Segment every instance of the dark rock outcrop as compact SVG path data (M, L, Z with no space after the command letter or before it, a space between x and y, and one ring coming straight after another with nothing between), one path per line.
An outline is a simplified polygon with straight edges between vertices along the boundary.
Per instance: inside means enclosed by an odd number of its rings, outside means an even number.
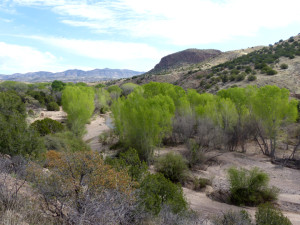
M159 73L159 72L177 68L183 66L191 64L196 64L204 61L208 59L216 56L222 53L221 51L212 49L203 50L197 49L189 49L182 51L168 55L162 58L161 61L148 73Z

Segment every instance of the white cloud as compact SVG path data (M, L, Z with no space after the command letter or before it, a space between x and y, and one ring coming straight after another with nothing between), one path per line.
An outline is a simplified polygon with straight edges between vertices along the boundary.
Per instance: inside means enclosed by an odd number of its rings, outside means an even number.
M119 61L125 60L142 59L159 59L168 52L156 50L157 49L146 44L136 43L131 43L111 41L101 40L89 40L71 39L51 37L33 36L24 36L22 37L38 40L50 45L58 47L66 51L82 56L95 59L103 59Z
M240 36L254 36L260 29L284 27L292 23L300 23L300 17L299 10L300 4L299 0L285 0L284 2L277 0L226 0L222 1L210 0L153 0L149 1L133 0L100 1L84 0L80 1L76 0L12 0L19 4L47 5L52 7L53 11L64 17L62 22L72 26L83 26L98 32L107 32L119 34L135 37L149 37L164 38L169 42L180 45L190 45L220 42Z
M35 49L31 47L18 45L8 44L4 42L0 42L0 70L2 74L22 73L26 72L41 71L41 70L46 71L51 71L55 72L63 70L68 67L63 66L59 66L59 61L54 55L49 52L42 52Z

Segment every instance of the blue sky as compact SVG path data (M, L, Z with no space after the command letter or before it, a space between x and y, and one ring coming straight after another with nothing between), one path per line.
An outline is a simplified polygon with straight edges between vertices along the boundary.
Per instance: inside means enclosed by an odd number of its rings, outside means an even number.
M171 0L116 0L112 1L106 0L0 0L0 74L24 73L38 71L50 71L55 72L70 69L81 69L86 70L98 68L110 68L131 69L139 71L149 71L165 55L189 48L209 49L219 49L223 51L233 50L255 46L272 44L281 39L285 39L300 33L300 0L279 1L275 0Z

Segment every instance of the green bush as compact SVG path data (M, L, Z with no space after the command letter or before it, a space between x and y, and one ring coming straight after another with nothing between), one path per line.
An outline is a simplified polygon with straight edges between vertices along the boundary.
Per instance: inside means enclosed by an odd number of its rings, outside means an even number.
M200 147L196 142L195 140L191 139L189 139L187 143L187 151L184 156L188 161L188 166L191 168L198 164L202 164L206 159L206 157L203 151L201 151Z
M164 205L168 205L174 213L178 213L187 210L187 203L183 195L183 192L181 187L174 184L169 180L165 178L162 174L158 173L159 174L149 174L142 182L140 186L139 195L140 206L144 208L148 211L156 215L158 214Z
M39 136L44 136L50 134L52 134L63 131L64 130L64 126L59 122L55 120L53 120L49 118L46 118L42 120L37 120L30 125L31 128L36 131L41 135Z
M59 105L55 102L49 102L51 103L47 104L47 110L50 111L59 111L60 110Z
M254 75L249 75L247 79L249 81L254 81L258 78Z
M202 190L200 189L204 188L209 185L212 185L212 183L210 179L206 178L194 178L193 183L194 187L192 188L197 191Z
M26 156L39 157L43 153L45 148L42 141L37 133L33 130L28 128L26 120L26 114L25 105L20 97L14 92L0 92L0 153L4 154L15 155L21 155Z
M66 85L67 84L61 81L55 80L51 83L51 87L53 91L62 91L65 87Z
M47 150L53 150L65 152L69 152L86 151L90 150L90 147L80 138L76 136L71 132L64 132L60 133L50 134L44 137L45 143Z
M270 188L268 186L269 180L269 176L265 173L261 171L257 168L254 168L249 171L245 169L238 169L233 167L228 170L230 186L231 198L231 203L238 205L243 205L254 206L268 201L272 201L277 199L278 191L275 187Z
M258 208L255 215L257 225L271 225L269 224L276 225L292 225L291 221L286 217L282 214L282 212L270 204L263 204L258 207Z
M237 75L236 77L236 81L241 81L245 79L246 75L246 73L244 72L242 73Z
M187 165L185 160L184 159L181 155L172 153L165 154L167 155L162 156L157 160L156 165L156 170L161 173L167 178L171 180L173 182L180 182L184 181L185 177L185 173L187 169Z
M284 63L280 65L280 68L283 69L287 69L288 67L288 65Z
M112 159L112 158L107 157L105 161L107 163L114 167L114 168L118 170L122 170L127 169L128 173L132 178L132 179L137 181L141 181L143 177L147 174L148 167L146 163L141 161L136 150L132 148L128 150L120 153L119 158Z

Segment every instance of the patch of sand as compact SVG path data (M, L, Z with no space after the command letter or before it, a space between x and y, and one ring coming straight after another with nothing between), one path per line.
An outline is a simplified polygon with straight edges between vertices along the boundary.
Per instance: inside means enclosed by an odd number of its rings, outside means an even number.
M62 110L62 107L60 107L60 111L49 111L42 109L44 110L36 110L34 111L35 115L34 117L28 117L27 120L29 124L30 124L37 120L41 120L47 118L48 118L61 122L65 122L67 118L67 113Z
M102 146L100 142L99 141L99 135L106 131L107 131L110 129L106 123L105 124L107 115L103 115L105 116L99 115L95 117L94 117L90 123L86 125L86 129L87 133L84 135L83 140L87 142L90 146L92 150L96 151L100 151Z

